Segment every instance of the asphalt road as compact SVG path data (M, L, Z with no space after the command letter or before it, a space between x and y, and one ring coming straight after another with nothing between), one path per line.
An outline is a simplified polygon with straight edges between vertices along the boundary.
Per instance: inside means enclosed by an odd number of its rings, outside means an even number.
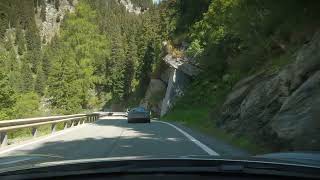
M159 158L195 156L200 156L215 155L214 151L195 139L189 134L170 124L157 121L154 121L149 124L128 124L126 119L117 119L103 118L94 123L83 125L79 127L75 127L59 134L36 141L28 145L22 145L17 148L1 154L1 156L36 155L42 155L56 157L56 160L62 159L67 160L116 157L131 157Z

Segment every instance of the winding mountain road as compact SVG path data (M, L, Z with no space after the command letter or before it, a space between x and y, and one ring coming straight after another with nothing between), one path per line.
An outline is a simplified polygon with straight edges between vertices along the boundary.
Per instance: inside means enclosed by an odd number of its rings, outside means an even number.
M32 142L12 147L4 151L0 152L1 156L37 155L42 155L72 160L80 159L103 158L117 158L121 157L142 158L159 158L197 156L218 155L217 153L184 131L173 125L165 122L157 121L153 121L149 124L128 124L126 118L112 117L104 117L94 123L78 126L44 138L32 141Z

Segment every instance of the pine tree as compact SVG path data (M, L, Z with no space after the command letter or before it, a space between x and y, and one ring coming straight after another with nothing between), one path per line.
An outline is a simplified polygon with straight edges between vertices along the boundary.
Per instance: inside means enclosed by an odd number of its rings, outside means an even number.
M26 60L23 60L22 65L20 72L21 76L21 80L20 91L23 92L30 92L34 90L34 81L30 65Z
M44 94L45 86L45 77L42 67L42 65L38 66L36 77L35 84L35 91L41 96L45 95Z
M12 115L12 109L15 104L16 100L15 97L15 93L13 89L9 85L8 78L4 73L0 72L0 120L7 119L9 119Z
M35 50L40 51L41 47L41 40L38 29L37 28L34 20L28 24L25 35L26 40L27 44L27 49L30 50Z
M150 78L152 70L152 65L154 61L154 48L151 43L149 43L145 52L145 53L140 70L140 82L139 93L141 94L145 94L145 92L150 81Z
M19 22L16 26L16 35L15 44L17 45L18 49L18 54L21 55L25 52L25 40L21 27Z
M128 46L127 54L124 71L124 98L126 101L129 97L131 93L132 89L132 82L135 76L136 67L138 62L137 51L137 46L134 38L134 34L132 35L131 35L129 39Z
M109 88L113 95L113 99L116 101L121 101L123 97L124 81L123 83L124 77L124 64L126 56L125 55L124 46L122 38L121 31L119 26L116 26L114 30L113 31L114 34L111 35L112 39L111 50L111 54L110 59L108 63L108 67L106 76L109 80Z
M0 11L0 40L2 40L4 38L6 30L7 30L8 26L9 23L8 18L6 14Z
M132 89L132 82L134 78L134 61L132 59L128 59L125 64L124 69L124 85L123 89L124 87L123 93L124 93L123 97L124 95L124 100L127 100L129 97L131 93Z
M49 74L49 73L51 69L51 62L49 58L48 50L45 50L45 51L42 57L42 69L45 81L46 79L47 81Z
M74 60L75 54L67 49L67 47L60 46L62 47L55 52L56 56L54 58L55 60L52 65L48 80L48 95L51 102L51 106L55 109L60 109L64 113L78 113L81 109L81 101L80 97L81 91L79 87L79 83L77 81L78 74L77 72L78 68Z
M42 21L42 22L46 21L46 5L44 4L45 5L41 6L40 16Z

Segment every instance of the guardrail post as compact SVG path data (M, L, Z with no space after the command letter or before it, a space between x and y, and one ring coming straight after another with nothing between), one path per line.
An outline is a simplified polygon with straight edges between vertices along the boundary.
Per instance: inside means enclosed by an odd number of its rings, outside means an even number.
M38 128L37 127L33 127L32 130L32 135L34 138L37 137L38 132Z
M77 126L81 125L81 120L80 118L77 122Z
M73 127L74 125L74 121L72 119L70 127Z
M64 129L67 129L68 127L68 122L64 122Z
M0 137L1 143L1 147L4 146L6 146L8 142L8 137L7 132L1 132L0 136L2 137Z
M56 125L58 124L53 123L51 126L51 133L55 133L56 131Z

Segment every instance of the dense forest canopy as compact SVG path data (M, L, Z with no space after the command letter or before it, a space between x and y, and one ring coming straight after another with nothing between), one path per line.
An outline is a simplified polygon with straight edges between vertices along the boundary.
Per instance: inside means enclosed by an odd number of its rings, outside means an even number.
M243 76L266 64L270 58L289 52L297 45L309 40L308 37L301 34L313 31L318 24L317 19L317 8L313 1L287 0L282 1L232 0L164 0L155 5L152 0L132 0L133 5L149 9L140 15L127 12L123 5L117 0L81 0L76 4L71 0L63 1L75 6L75 12L71 12L63 19L60 31L49 43L39 35L39 25L47 19L46 8L49 4L59 10L63 0L9 0L0 0L0 86L0 119L24 117L39 115L61 113L65 114L81 112L107 107L113 104L138 104L143 97L151 77L155 78L159 75L164 65L162 59L165 55L162 45L163 40L172 42L173 46L178 46L185 41L189 46L185 56L195 59L203 69L211 69L204 72L199 79L204 81L215 82L227 73L231 75L230 85ZM26 103L33 111L26 111L21 108ZM200 103L193 98L192 103ZM202 101L211 101L205 97Z
M0 46L1 65L1 96L3 100L1 107L1 119L35 116L49 113L53 114L60 113L66 114L75 113L102 108L113 103L122 103L126 100L135 92L143 93L149 80L150 73L155 69L155 64L162 58L161 45L162 34L160 30L160 17L151 0L136 0L131 2L136 6L150 9L142 15L137 15L130 13L116 0L112 1L98 0L93 1L83 0L76 4L75 13L69 13L64 19L60 30L50 43L44 43L44 37L42 40L39 33L38 16L42 22L46 21L46 6L52 5L58 10L62 0L7 1L0 0L0 37L2 42ZM22 111L21 104L29 104L32 111ZM73 6L73 0L67 1ZM44 104L46 109L41 108Z

